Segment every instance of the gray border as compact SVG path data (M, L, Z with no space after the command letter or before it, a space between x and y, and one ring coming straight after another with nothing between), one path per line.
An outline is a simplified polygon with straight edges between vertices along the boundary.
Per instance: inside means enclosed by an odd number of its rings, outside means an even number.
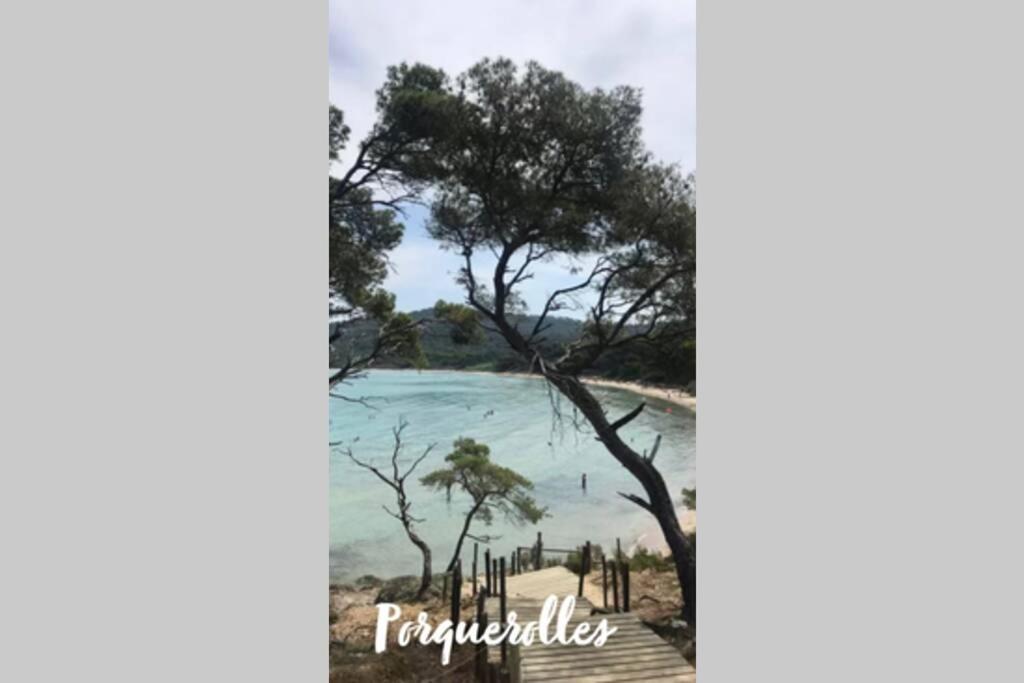
M1021 333L1020 125L1021 8L1011 3L848 2L743 2L712 0L700 3L698 16L700 408L699 665L702 683L761 681L1017 681L1021 606L1019 534Z
M4 680L207 681L323 681L326 674L325 604L327 524L322 286L325 268L322 132L326 94L326 8L318 3L179 2L172 5L53 2L2 6L4 93L0 267L5 328L0 473ZM1019 120L1020 9L1010 4L747 2L716 0L699 8L700 275L701 681L1015 681L1021 565L1018 535L1020 338Z
M182 2L5 3L0 23L4 93L0 267L4 303L2 468L1 477L3 648L0 681L325 681L327 677L327 402L323 386L326 359L323 297L327 265L326 212L327 7L325 3Z

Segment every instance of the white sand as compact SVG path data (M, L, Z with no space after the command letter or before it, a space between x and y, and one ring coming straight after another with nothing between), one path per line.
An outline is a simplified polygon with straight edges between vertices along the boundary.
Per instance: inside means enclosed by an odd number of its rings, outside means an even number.
M619 389L662 400L685 407L690 410L696 412L697 399L680 388L664 387L644 384L639 382L620 381L595 377L583 377L583 382L593 386L600 386ZM428 368L419 371L424 372L464 372L469 374L490 375L535 379L543 379L543 375L520 372L497 372Z
M652 520L648 528L640 534L628 550L632 554L639 546L658 552L663 555L671 554L657 521ZM688 534L693 534L696 530L696 511L680 506L677 510L678 518L683 531Z

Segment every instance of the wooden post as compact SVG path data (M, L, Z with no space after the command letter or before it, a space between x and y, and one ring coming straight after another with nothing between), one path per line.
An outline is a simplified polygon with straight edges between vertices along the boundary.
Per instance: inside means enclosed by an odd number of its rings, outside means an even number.
M601 557L602 573L603 603L604 610L608 610L608 575L606 559L603 552Z
M509 678L509 683L522 683L522 671L521 646L517 646L510 649L508 670L510 675Z
M478 560L478 543L474 541L474 551L472 567L472 594L475 598L477 594L478 574L477 572Z
M499 574L500 580L500 584L499 588L500 592L500 623L503 629L507 623L507 614L506 575L505 556L500 557L500 569ZM505 667L507 660L507 639L502 639L501 644L501 661L502 667Z
M617 549L615 558L617 562L622 560L622 556L621 543L619 538L616 538L616 547Z
M476 660L475 665L477 682L486 680L488 664L487 657L487 644L482 640L476 644ZM485 602L486 596L484 591L481 591L478 596L477 603L477 613L476 620L479 625L479 633L483 633L487 625L487 617L485 607Z
M613 605L613 610L616 614L620 611L619 606L618 580L617 569L618 561L613 561L611 566L612 572Z
M453 627L460 622L461 592L462 575L461 566L461 559L459 559L456 564L453 574L451 600L451 620Z
M585 553L583 547L580 547L578 551L579 555L579 568L578 591L578 596L576 597L582 598L583 594L585 567Z
M485 549L484 557L485 569L485 588L488 596L492 595L492 581L490 568L491 566L489 549Z
M628 559L622 563L623 604L623 612L630 612L630 569Z
M588 574L592 571L591 544L591 543L588 539L585 546L585 573Z
M540 531L537 532L536 559L535 569L543 569L543 552L542 535Z
M497 595L499 590L498 579L498 560L499 559L495 558L491 560L492 562L491 576L492 586L492 591L491 595Z

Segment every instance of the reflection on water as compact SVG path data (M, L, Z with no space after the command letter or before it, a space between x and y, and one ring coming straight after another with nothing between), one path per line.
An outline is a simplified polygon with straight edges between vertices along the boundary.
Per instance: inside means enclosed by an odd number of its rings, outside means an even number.
M489 528L474 522L473 533L500 537L491 543L492 552L508 556L517 545L531 545L539 529L550 547L572 547L587 540L610 548L620 536L624 546L650 525L650 515L618 495L617 491L642 493L642 489L603 447L582 421L574 428L571 404L561 403L565 418L559 428L542 380L467 373L374 370L365 378L335 391L354 397L374 397L374 411L356 403L330 399L330 441L344 441L360 459L389 467L394 428L402 417L409 423L403 435L405 446L400 462L408 466L430 442L439 444L406 483L414 517L426 519L416 529L433 550L435 571L442 571L450 558L469 500L454 490L449 505L444 495L421 488L417 478L441 466L455 439L464 436L489 444L493 461L514 469L535 482L534 496L551 514L536 527L515 527L499 519ZM419 573L420 553L408 540L399 522L382 510L382 504L394 509L394 493L371 473L354 465L343 453L333 448L330 457L330 580L349 581L364 574L387 576ZM648 408L620 433L638 451L651 448L658 433L663 439L656 462L674 495L695 483L695 417L690 411L648 398ZM623 391L593 387L612 419L635 407L641 397ZM463 558L472 558L472 542L463 547ZM587 493L581 490L581 474L587 473Z

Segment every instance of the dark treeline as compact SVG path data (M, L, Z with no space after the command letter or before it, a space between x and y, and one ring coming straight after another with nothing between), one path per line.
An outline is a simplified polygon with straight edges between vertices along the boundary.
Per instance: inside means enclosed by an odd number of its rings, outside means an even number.
M404 353L385 354L375 365L380 368L429 368L507 372L528 370L528 364L520 355L511 350L500 334L482 329L482 338L470 344L454 337L450 324L436 321L434 310L424 309L407 313L412 320L421 323L419 340L422 353L417 360ZM694 341L674 339L665 343L633 346L610 352L600 359L593 369L593 373L608 378L694 388L696 360ZM372 320L361 320L346 324L344 338L350 346L332 348L331 362L336 366L353 353L368 353L379 334L378 324ZM551 353L556 354L581 336L584 324L576 319L561 317L548 317L547 344ZM536 324L536 316L522 316L519 324L525 330Z

